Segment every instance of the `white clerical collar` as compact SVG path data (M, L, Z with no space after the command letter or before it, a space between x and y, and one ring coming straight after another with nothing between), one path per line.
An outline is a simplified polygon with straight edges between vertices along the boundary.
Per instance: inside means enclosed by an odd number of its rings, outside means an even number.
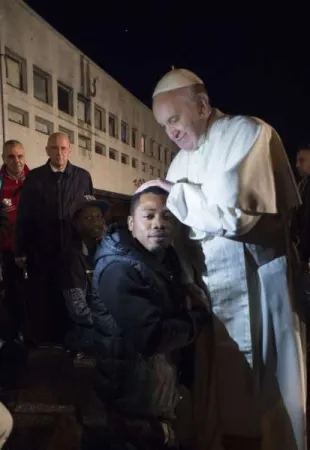
M66 167L62 168L64 169L59 169L55 167L50 163L50 167L53 172L57 172L62 173L65 171Z

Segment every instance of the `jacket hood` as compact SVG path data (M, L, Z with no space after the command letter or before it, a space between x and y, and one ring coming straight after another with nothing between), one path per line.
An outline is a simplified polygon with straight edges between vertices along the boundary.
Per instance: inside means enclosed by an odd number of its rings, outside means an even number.
M132 236L130 232L127 227L122 225L116 224L111 224L108 228L105 234L104 238L101 242L97 250L95 257L95 264L102 258L113 257L117 255L125 257L136 260L137 259L141 259L141 251L146 254L149 254L149 258L153 256L141 246Z

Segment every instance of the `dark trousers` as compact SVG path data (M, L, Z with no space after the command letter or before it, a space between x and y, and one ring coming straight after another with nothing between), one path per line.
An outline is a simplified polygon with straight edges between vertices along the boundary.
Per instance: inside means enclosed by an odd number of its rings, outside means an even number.
M26 340L38 345L41 344L63 344L65 335L69 328L69 320L65 302L59 284L59 279L57 275L58 268L57 265L45 264L28 264L27 269L28 276L26 294L27 325Z
M4 306L6 311L8 323L5 332L6 336L3 338L10 339L14 339L17 335L17 333L21 331L23 326L24 309L23 298L23 272L15 263L14 257L12 251L4 251L1 258L2 262L2 270L4 290Z
M84 430L82 441L82 450L103 450L101 449L110 450L177 450L178 447L169 447L153 436L138 435L134 435L130 432L113 428L106 426L105 428L98 430ZM133 430L138 432L142 430Z
M87 432L84 436L82 450L97 450L101 449L110 450L176 450L178 445L165 445L164 441L165 437L159 420L155 419L136 419L130 418L120 415L114 415L107 414L107 425L96 434L89 432L90 439L87 443Z

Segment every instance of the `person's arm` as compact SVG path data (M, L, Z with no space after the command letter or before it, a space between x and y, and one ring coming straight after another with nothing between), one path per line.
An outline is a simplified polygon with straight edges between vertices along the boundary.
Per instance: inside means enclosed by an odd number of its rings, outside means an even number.
M86 181L85 186L86 186L85 190L84 195L89 195L93 196L94 194L93 184L91 176L89 172L86 172Z
M184 183L178 183L173 188L168 198L167 205L170 210L177 218L180 222L196 230L218 236L227 237L227 238L246 234L256 225L262 214L249 214L244 212L238 208L229 208L216 204L210 205L203 191L200 187Z
M86 290L81 288L75 288L73 287L71 288L62 289L62 291L65 301L69 316L73 322L80 325L91 326L93 323L89 306L87 305L86 296Z
M82 262L82 257L79 252L72 249L64 254L59 265L59 281L69 315L72 321L75 323L88 326L92 325L91 311L87 303L87 284L85 268Z
M163 317L160 306L162 299L157 296L150 286L146 286L139 273L131 266L121 263L112 263L102 274L99 284L99 298L93 299L91 307L95 329L103 334L105 333L106 317L105 313L107 309L127 339L131 341L137 352L146 355L150 355L181 348L189 344L199 332L202 325L208 321L209 315L204 308L199 309L188 312L179 312L176 316L171 318Z
M224 200L222 204L220 199L229 197L230 181L234 187L239 185L239 167L243 160L237 156L235 161L233 161L234 155L248 155L256 142L260 134L260 125L253 121L243 117L236 117L229 122L229 129L224 137L226 140L225 146L228 148L227 157L230 161L225 164L229 167L231 174L231 178L220 172L225 170L225 165L223 168L223 162L219 160L219 172L213 175L220 180L222 176L223 183L218 182L219 189L210 196L210 181L206 179L204 184L200 186L185 182L178 182L173 184L170 189L170 193L167 201L167 205L171 211L178 219L181 223L197 230L215 235L229 237L245 234L251 230L259 220L260 216L247 213L236 207L227 207ZM169 182L173 176L174 165L168 172L167 179ZM218 147L218 151L221 152L220 141ZM228 139L228 132L231 134Z
M34 210L37 203L36 199L39 194L39 186L31 171L27 176L23 185L17 210L17 214L14 238L14 253L17 258L24 257L27 253L28 245L28 241L33 230L31 224L38 212Z
M0 238L5 238L6 234L7 234L10 228L10 225L8 217L4 206L2 202L0 202Z

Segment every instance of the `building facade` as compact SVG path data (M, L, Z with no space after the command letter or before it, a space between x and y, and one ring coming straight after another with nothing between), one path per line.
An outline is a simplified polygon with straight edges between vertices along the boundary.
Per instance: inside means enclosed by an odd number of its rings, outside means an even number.
M21 0L0 0L0 43L1 65L0 96L0 145L7 139L17 139L25 145L27 162L31 169L46 162L45 148L48 135L57 130L69 134L73 149L71 161L91 172L95 189L127 195L132 194L138 185L145 180L164 176L169 165L177 150L153 118L151 110L132 95L49 25Z

